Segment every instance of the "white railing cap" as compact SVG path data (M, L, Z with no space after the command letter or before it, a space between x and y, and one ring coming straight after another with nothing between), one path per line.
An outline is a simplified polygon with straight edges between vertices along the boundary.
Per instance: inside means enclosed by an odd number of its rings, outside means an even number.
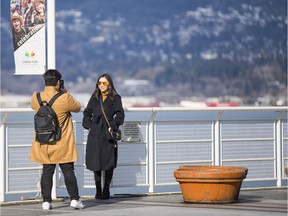
M192 108L186 107L125 107L124 110L130 112L128 111L139 112L154 112L185 111L288 111L288 107L286 106L242 106L238 107L206 107L196 108L190 107ZM0 108L0 112L3 113L21 113L25 112L26 113L32 112L34 111L30 108Z

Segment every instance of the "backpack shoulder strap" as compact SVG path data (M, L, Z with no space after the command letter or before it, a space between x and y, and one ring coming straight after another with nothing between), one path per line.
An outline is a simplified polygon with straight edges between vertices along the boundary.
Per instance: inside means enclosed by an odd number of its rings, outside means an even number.
M48 103L50 107L51 107L53 103L54 103L57 98L63 94L65 93L61 91L59 92L50 99L49 103Z
M42 106L42 102L40 94L40 92L37 92L37 99L40 106Z

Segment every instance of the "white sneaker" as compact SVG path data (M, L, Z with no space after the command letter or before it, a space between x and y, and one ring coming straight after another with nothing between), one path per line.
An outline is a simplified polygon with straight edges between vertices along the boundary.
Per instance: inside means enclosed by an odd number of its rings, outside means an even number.
M82 202L82 201L81 197L79 200L72 200L70 204L70 206L76 209L80 209L84 208L84 206Z
M42 205L42 209L45 210L51 210L52 208L52 204L48 202L43 202Z

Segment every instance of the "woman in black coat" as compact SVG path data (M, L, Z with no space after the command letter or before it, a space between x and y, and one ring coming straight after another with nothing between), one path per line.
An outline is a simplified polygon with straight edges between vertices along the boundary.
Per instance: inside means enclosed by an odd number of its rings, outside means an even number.
M109 130L116 130L123 124L125 115L122 105L121 97L116 91L110 75L106 74L102 74L97 81L96 88L89 101L83 113L83 119L82 124L85 129L89 130L86 151L86 163L87 169L92 170L94 174L96 189L95 199L110 199L110 185L113 175L113 171L117 165L117 142L109 140ZM105 178L103 192L101 185L101 171L105 171ZM102 100L103 108L110 124L110 129L102 112L100 100Z

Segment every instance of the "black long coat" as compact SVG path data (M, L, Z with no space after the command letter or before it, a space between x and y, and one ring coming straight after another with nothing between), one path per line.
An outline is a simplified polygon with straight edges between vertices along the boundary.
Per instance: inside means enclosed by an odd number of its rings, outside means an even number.
M94 171L106 170L110 170L116 168L117 164L117 142L113 142L107 140L108 126L105 119L102 113L100 102L95 95L92 95L83 113L83 119L82 124L84 128L89 130L87 142L86 153L86 165L87 169ZM123 124L125 116L120 95L117 95L113 98L108 96L102 104L106 115L109 121L111 128L115 130L119 128L119 126Z

